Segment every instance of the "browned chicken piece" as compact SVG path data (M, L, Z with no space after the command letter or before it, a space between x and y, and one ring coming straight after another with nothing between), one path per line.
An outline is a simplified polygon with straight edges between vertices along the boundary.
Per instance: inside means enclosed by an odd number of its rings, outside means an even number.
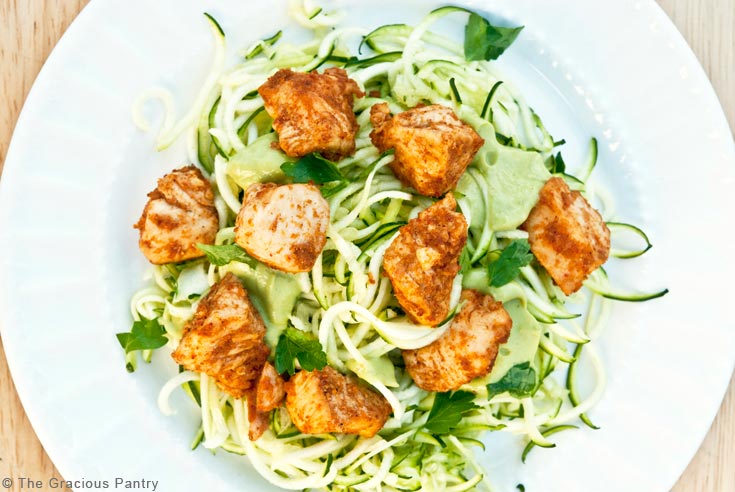
M391 412L391 407L382 395L364 386L352 377L346 377L327 365L322 371L298 371L286 384L286 407L295 426L302 432L308 434L333 433L358 434L363 437L372 437L383 427Z
M235 232L235 242L255 258L275 269L291 273L310 271L325 245L330 215L329 206L317 187L311 184L278 185L271 183L251 185L244 194L242 207L236 219Z
M257 410L261 412L268 412L280 406L285 396L285 392L284 381L277 372L273 365L266 363L263 368L260 378L257 385L257 393L256 398L257 406Z
M336 160L355 152L355 136L359 128L353 110L354 96L360 97L364 95L355 81L349 78L342 68L328 68L323 74L295 72L289 69L282 69L268 79L258 90L263 99L266 111L274 119L273 127L278 134L280 147L288 156L302 156L314 152L319 152L328 159Z
M429 326L435 326L445 319L449 312L450 298L453 281L460 268L458 260L467 239L468 225L463 215L455 211L457 204L451 193L444 198L426 209L399 230L399 234L385 252L383 267L392 284L395 296L410 319L417 323Z
M269 412L280 406L285 397L284 381L270 363L266 362L263 368L255 390L249 390L247 396L249 428L249 439L254 442L261 437L263 433L267 430L270 422L269 416Z
M258 312L251 302L247 293L239 279L233 273L229 273L209 290L211 291L200 301L193 319L186 325L180 344L172 354L173 359L187 370L204 373L215 379L221 389L236 398L241 398L250 390L255 388L270 351L264 342L265 326Z
M203 252L196 247L196 243L213 244L219 225L217 212L214 205L214 197L210 184L194 165L175 170L158 180L157 188L148 195L149 199L138 222L134 226L140 233L139 248L150 262L157 265L187 260L204 256Z
M500 302L496 302L491 296L482 294L474 290L464 290L461 297L464 304L447 331L437 340L429 345L416 350L404 350L403 355L406 369L416 384L422 389L440 392L455 390L474 379L489 374L497 357L499 346L507 341L512 327L512 320Z
M531 211L526 221L521 227L529 233L529 242L534 255L565 294L569 295L580 289L585 279L608 259L610 248L610 232L598 211L593 208L579 192L571 191L563 179L554 176L544 185L539 194L539 201Z
M251 390L247 393L248 423L249 421L248 438L252 441L257 441L269 427L270 421L269 414L266 412L257 411L256 402L255 391Z
M371 119L374 129L370 134L373 144L382 152L394 147L396 156L390 166L395 174L401 182L416 189L422 195L437 197L454 188L467 167L471 162L484 141L472 127L462 122L450 108L440 105L420 106L391 117L387 103L379 103L371 108Z

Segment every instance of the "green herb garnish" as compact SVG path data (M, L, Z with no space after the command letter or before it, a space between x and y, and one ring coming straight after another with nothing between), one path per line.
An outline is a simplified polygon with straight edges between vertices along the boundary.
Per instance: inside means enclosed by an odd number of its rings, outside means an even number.
M292 178L295 183L304 183L313 182L317 184L321 184L335 182L345 182L349 180L340 172L335 163L323 157L317 153L313 153L305 156L295 162L288 162L284 163L280 166L282 171L288 176Z
M533 255L530 251L530 245L527 239L518 239L511 242L501 253L498 259L488 265L489 285L493 287L500 287L514 280L518 275L521 268L528 265L533 259Z
M278 373L283 373L287 372L292 376L295 372L295 359L298 359L301 368L308 371L323 369L327 364L327 359L325 354L319 341L315 339L312 335L291 327L287 327L285 331L280 335L276 348L275 355L275 367Z
M222 245L213 245L197 244L197 248L204 252L208 260L212 265L219 266L224 266L234 261L248 264L252 266L254 261L241 247L236 244Z
M479 407L474 403L475 393L460 390L453 393L445 392L436 394L428 419L425 425L426 429L435 434L446 434L452 431L460 422L466 413Z
M134 322L130 332L119 333L115 335L126 354L134 351L145 350L153 350L163 347L169 341L165 334L165 330L158 321L158 318L150 319L143 318Z
M527 361L512 367L499 381L487 385L489 397L506 392L514 396L519 398L531 395L536 386L536 371L531 367L529 362Z
M465 30L464 52L466 60L470 61L477 60L495 60L514 42L524 27L524 26L508 28L491 25L486 19L475 13L471 13L467 24Z

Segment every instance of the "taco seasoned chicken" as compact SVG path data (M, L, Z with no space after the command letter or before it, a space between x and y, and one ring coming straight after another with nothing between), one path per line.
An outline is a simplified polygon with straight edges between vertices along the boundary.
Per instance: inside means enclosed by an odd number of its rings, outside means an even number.
M329 159L336 160L355 152L355 136L359 128L352 108L354 97L361 97L363 94L356 82L348 78L347 74L342 68L328 68L321 75L315 72L305 73L282 69L272 76L258 90L263 99L266 111L274 119L273 127L278 134L280 147L288 156L302 156L317 151Z
M382 395L364 386L351 377L346 377L327 365L322 371L298 371L286 384L286 407L295 426L302 432L308 434L333 433L358 434L364 437L372 437L382 428L391 412L391 407Z
M422 195L437 197L454 188L461 176L484 142L474 129L460 120L450 108L438 104L417 107L391 117L387 103L373 105L370 115L374 129L370 134L373 144L382 152L392 148L395 149L395 158L390 165L394 173L405 185L413 187Z
M271 363L266 362L257 383L256 389L248 391L247 397L249 428L249 439L255 441L261 437L264 432L268 429L269 423L269 412L274 409L280 406L285 397L284 382Z
M249 424L248 433L248 438L252 441L257 441L268 429L270 422L270 418L268 413L261 412L257 411L256 407L250 394L247 397L248 419Z
M221 389L236 398L242 398L250 389L255 389L263 367L269 354L269 349L264 342L265 326L258 312L251 302L247 293L238 278L229 272L225 277L212 287L210 291L200 302L193 318L186 326L181 341L172 355L173 359L187 370L204 373L213 378Z
M256 401L257 405L257 410L261 412L268 412L280 406L285 396L285 392L284 381L277 372L274 366L266 361L257 385Z
M553 177L545 184L539 194L539 200L522 226L529 234L529 242L534 255L564 293L568 295L580 289L585 279L608 259L610 248L610 232L598 211L593 208L579 192L570 190L567 184L561 178Z
M500 302L496 302L492 297L473 290L463 290L461 298L464 304L447 331L437 340L429 345L416 350L404 350L403 355L406 369L416 384L424 390L441 392L455 390L476 378L487 375L493 367L500 345L506 342L510 334L512 320Z
M218 217L214 204L214 197L210 184L194 165L175 170L158 180L157 188L148 195L149 199L138 222L133 226L140 231L139 246L142 252L150 262L157 265L183 261L204 256L203 252L196 247L196 243L213 244L218 230Z
M450 298L453 281L459 270L459 257L466 242L468 225L463 215L455 211L457 204L453 196L449 194L444 198L426 209L399 230L399 234L385 252L383 267L392 284L395 296L406 313L414 322L429 326L435 326L445 319L449 312Z
M295 184L278 186L272 183L251 185L244 194L242 207L236 219L235 232L235 242L252 256L272 268L287 272L303 272L311 270L326 242L326 234L329 223L330 213L329 206L317 187L311 184Z

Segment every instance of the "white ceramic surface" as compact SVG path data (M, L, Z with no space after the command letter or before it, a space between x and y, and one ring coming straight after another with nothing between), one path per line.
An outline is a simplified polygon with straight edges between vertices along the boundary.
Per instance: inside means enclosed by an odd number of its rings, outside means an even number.
M176 417L162 417L155 404L158 387L176 369L163 358L128 375L114 333L129 330L128 298L141 282L146 263L138 251L134 223L156 178L185 161L184 142L159 155L153 151L153 137L134 128L129 110L137 95L153 84L173 89L182 114L205 74L212 45L202 11L213 13L226 32L231 55L258 38L294 24L286 18L284 2L161 0L156 2L95 0L82 12L49 58L30 95L17 126L0 187L0 328L16 386L36 432L64 477L70 480L124 478L158 480L158 490L271 490L239 456L188 449L198 420L184 396L175 398L182 408ZM591 416L603 428L559 434L557 449L533 451L526 465L520 465L518 444L500 434L489 435L490 449L482 456L501 492L524 482L527 491L664 492L671 487L696 450L719 406L735 361L735 325L729 312L729 281L735 274L735 264L727 251L734 239L730 216L735 209L735 152L732 136L708 81L685 42L653 1L516 0L460 2L494 17L525 24L527 30L499 63L540 114L555 138L566 137L565 160L580 163L589 136L600 138L601 154L596 178L616 194L619 218L639 224L647 231L656 247L643 258L608 268L617 284L649 289L667 286L671 291L665 298L644 304L617 304L600 346L609 375L608 391ZM437 2L344 1L336 3L349 12L347 22L368 27L399 21L415 22Z

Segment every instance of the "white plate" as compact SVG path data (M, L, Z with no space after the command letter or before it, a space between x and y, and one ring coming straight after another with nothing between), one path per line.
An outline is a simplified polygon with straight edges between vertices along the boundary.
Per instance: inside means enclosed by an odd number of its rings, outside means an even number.
M61 40L36 82L20 119L6 163L0 197L0 324L8 360L22 401L38 435L62 474L69 480L120 478L158 480L158 490L269 490L240 456L188 450L197 420L182 396L179 402L184 409L173 419L162 416L154 404L158 389L173 369L170 364L143 365L133 376L126 373L115 333L130 329L127 302L146 268L132 227L156 178L184 161L183 144L159 155L152 152L152 137L134 129L129 110L137 94L155 83L175 90L181 109L190 101L208 66L211 43L200 0L130 1L94 1L86 8ZM735 328L729 307L735 266L727 250L733 243L735 161L732 137L707 79L680 35L653 1L590 2L583 0L475 0L469 6L527 26L521 39L502 59L502 65L522 89L555 136L568 139L566 161L580 162L587 137L597 135L602 143L599 176L618 195L619 217L643 225L656 247L643 258L612 268L617 283L647 289L668 286L670 295L646 304L617 304L601 348L610 377L605 397L591 415L603 428L560 434L556 450L536 450L522 467L516 447L504 448L505 438L491 434L494 446L484 457L500 490L513 490L520 481L531 491L667 491L691 459L715 414L732 370L735 353ZM221 1L206 5L226 30L231 53L287 24L284 3ZM403 20L415 21L436 2L353 1L346 3L350 20L366 27Z

